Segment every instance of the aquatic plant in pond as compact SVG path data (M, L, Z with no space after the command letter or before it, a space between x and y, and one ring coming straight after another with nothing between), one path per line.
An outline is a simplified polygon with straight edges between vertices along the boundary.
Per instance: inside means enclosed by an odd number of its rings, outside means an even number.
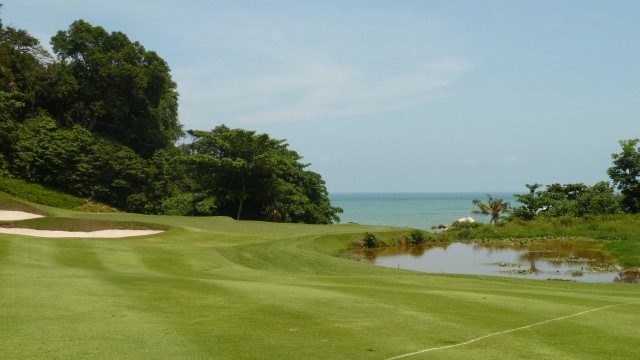
M548 241L520 244L508 242L498 243L471 243L427 244L419 246L407 246L366 252L370 261L382 266L436 273L447 273L504 276L514 276L535 279L547 279L570 280L584 282L614 282L617 276L625 280L629 277L618 276L622 269L613 264L611 259L601 249L603 242L577 240L548 240Z

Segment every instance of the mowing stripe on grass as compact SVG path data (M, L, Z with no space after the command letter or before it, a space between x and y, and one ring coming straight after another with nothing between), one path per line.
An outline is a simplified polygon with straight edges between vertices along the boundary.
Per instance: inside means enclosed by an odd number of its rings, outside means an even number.
M635 302L609 305L584 311L569 315L563 316L516 328L502 331L490 334L480 337L461 343L425 349L410 353L399 355L386 360L394 360L412 356L424 353L464 346L484 339L495 336L514 332L553 322L586 314L592 312L614 307L632 305L640 303L640 300Z

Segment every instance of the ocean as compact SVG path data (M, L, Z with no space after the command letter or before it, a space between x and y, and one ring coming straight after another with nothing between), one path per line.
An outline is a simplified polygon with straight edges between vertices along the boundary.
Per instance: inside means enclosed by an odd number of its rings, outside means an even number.
M480 222L489 222L490 218L488 216L472 214L471 211L477 208L471 203L475 199L487 200L486 193L464 192L455 193L333 193L329 196L333 206L341 207L344 211L340 216L342 224L353 222L361 224L406 227L428 230L436 224L452 224L455 220L469 216ZM499 192L489 194L495 198L501 198L515 206L514 192Z

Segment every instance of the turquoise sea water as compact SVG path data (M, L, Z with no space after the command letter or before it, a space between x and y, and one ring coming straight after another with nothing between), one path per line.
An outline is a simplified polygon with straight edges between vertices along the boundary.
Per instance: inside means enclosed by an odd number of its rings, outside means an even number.
M465 192L461 193L334 193L330 194L332 205L343 208L344 213L340 215L341 223L355 222L361 224L407 227L430 230L432 225L445 224L450 224L457 219L472 216L476 221L489 222L489 217L481 215L470 214L475 208L471 201L475 199L487 200L486 193L478 193ZM502 192L500 193L489 193L495 198L500 198L514 205L515 201L513 192Z

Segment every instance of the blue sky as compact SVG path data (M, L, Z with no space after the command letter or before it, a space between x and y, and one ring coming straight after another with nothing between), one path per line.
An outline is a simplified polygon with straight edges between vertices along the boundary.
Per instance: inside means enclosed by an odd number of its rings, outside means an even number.
M268 1L140 0L136 1L34 0L1 0L3 24L25 29L46 44L57 31L66 30L75 19L82 19L111 31L121 31L167 60L180 93L180 120L185 129L209 130L220 124L268 133L274 138L285 139L326 181L330 192L370 192L523 191L526 183L580 182L590 184L607 179L606 170L611 164L611 154L619 151L619 140L640 137L640 1L611 0L605 1L574 0L442 1L416 0Z

